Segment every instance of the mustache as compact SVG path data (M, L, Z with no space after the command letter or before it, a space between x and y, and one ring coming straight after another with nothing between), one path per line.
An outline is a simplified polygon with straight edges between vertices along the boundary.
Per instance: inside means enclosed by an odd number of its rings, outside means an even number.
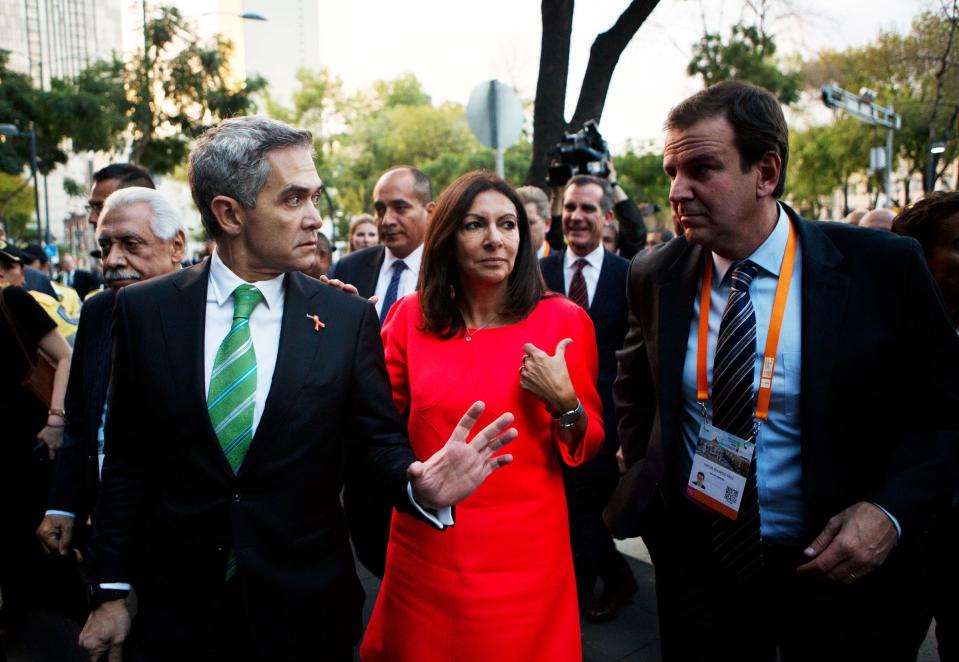
M107 280L138 280L142 279L142 274L135 270L131 269L108 269L104 271L104 278Z

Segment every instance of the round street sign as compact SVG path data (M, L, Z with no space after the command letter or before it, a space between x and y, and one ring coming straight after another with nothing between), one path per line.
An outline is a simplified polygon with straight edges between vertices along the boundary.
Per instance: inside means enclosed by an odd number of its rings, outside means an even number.
M505 150L518 140L523 126L523 114L521 102L512 88L496 80L490 80L480 84L473 89L466 111L468 123L474 134L481 143L494 149Z

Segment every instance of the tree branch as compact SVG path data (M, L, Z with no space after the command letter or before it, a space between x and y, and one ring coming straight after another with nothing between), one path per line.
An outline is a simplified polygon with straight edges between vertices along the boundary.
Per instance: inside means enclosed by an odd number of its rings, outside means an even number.
M577 104L570 127L577 129L587 120L601 118L612 75L623 51L643 23L657 5L660 0L632 0L613 26L607 31L598 35L594 41L590 51L590 56Z

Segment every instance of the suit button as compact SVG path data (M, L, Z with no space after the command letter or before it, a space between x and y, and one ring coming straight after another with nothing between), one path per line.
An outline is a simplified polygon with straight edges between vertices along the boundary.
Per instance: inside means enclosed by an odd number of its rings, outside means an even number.
M233 496L233 501L237 503L240 502L241 498L240 494L239 493L235 493Z

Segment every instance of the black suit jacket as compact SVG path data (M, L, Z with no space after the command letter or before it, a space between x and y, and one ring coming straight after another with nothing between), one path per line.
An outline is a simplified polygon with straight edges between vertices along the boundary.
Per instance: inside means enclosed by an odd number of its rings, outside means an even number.
M593 299L587 312L593 323L596 335L599 368L597 386L603 407L603 416L606 438L600 454L614 455L619 446L615 409L612 398L612 389L617 371L616 352L621 349L628 329L627 315L626 286L629 264L626 260L605 250L604 257ZM565 251L552 253L539 262L548 289L565 295L564 270Z
M874 501L889 510L903 526L903 543L918 538L925 529L932 507L955 483L955 457L959 434L959 369L959 344L916 241L841 224L804 221L786 208L795 225L802 252L801 341L802 354L800 407L802 482L806 536L811 540L832 516L858 501ZM628 470L604 514L607 524L619 539L643 534L657 494L681 495L686 479L675 470L680 437L681 381L694 300L706 251L680 237L633 260L629 281L630 329L621 355L614 394L620 419L619 430Z
M111 290L106 290L87 300L81 310L80 321L75 340L65 404L67 423L64 432L64 441L56 460L48 508L75 513L77 525L85 522L95 503L98 484L98 447L97 436L107 395L110 374L112 345L111 334L115 296Z
M368 298L374 295L380 270L385 258L385 247L381 245L375 245L345 256L334 265L331 271L331 278L337 278L356 287L360 296L364 298Z
M70 286L77 292L82 301L90 291L94 290L99 288L101 284L100 280L92 272L80 269L75 269L73 276L73 281ZM65 283L66 279L65 274L61 274L61 282Z
M284 310L274 376L263 414L243 465L235 476L219 445L207 413L204 374L204 330L209 261L191 268L124 288L117 297L114 326L113 393L106 428L106 458L90 547L91 577L96 583L132 581L140 603L130 640L159 659L184 659L188 652L210 646L216 629L209 627L223 591L228 552L235 551L247 619L261 658L283 660L315 659L326 650L340 650L359 639L363 593L355 572L340 495L347 456L356 454L377 471L382 485L398 508L408 509L406 468L415 459L393 405L374 308L364 301L298 273L286 274ZM317 331L306 315L316 315L327 325Z

